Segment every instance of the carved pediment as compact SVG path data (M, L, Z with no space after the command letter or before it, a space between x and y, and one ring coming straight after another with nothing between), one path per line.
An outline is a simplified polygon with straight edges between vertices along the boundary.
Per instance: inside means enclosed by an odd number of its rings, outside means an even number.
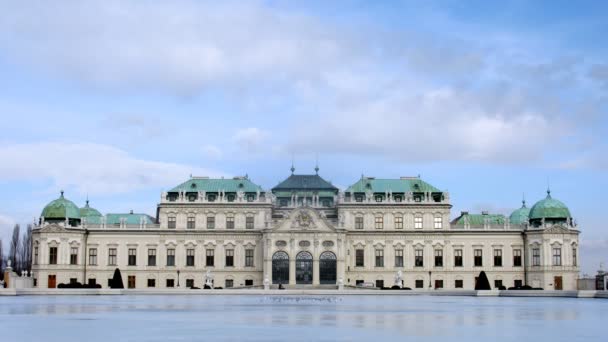
M554 225L544 230L545 233L568 233L570 232L566 227L559 225Z
M317 211L310 208L302 208L300 209L296 209L284 217L284 218L276 227L273 231L311 231L318 232L320 231L335 232L335 228Z
M67 230L64 226L54 223L50 224L48 224L42 228L41 227L40 232L45 233L54 233L67 232Z

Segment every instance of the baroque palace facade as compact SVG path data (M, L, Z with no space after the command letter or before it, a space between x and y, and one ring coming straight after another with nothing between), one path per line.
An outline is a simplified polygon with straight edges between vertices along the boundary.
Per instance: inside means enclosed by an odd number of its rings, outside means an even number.
M290 287L317 287L343 285L394 286L397 272L402 274L401 286L428 289L473 289L480 271L485 271L493 287L526 285L548 289L576 290L578 274L578 228L565 205L549 194L529 209L525 203L508 217L486 213L472 214L465 212L450 222L451 207L449 195L417 177L386 179L363 177L343 192L316 174L296 175L292 167L292 175L267 192L247 177L212 179L205 177L193 177L162 195L154 217L144 214L131 213L103 215L88 204L80 208L62 195L44 208L33 233L33 270L36 286L51 289L60 283L79 282L107 286L116 268L120 269L126 288L202 287L211 277L215 287L259 286L265 283Z

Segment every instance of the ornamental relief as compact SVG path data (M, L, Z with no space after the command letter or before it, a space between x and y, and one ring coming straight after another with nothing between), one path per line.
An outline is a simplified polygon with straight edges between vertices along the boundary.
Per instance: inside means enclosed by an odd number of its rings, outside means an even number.
M307 248L305 247L310 247L311 244L310 241L304 240L302 241L300 241L298 245L301 247Z
M283 240L279 240L275 242L275 246L281 248L283 248L287 246L287 242Z

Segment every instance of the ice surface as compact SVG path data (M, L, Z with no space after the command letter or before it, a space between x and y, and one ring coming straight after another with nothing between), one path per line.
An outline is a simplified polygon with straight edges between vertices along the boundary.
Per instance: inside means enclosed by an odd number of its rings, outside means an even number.
M466 297L391 296L202 296L46 296L0 297L0 341L83 341L87 342L148 341L214 341L223 340L298 341L318 340L335 341L401 341L405 340L428 341L547 341L604 340L608 335L608 300L597 299L543 298L488 298Z

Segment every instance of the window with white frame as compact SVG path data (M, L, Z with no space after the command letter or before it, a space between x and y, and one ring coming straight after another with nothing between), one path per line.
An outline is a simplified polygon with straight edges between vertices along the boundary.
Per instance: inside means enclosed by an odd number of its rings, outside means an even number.
M254 217L252 216L247 216L246 219L246 229L254 229Z
M363 229L364 227L364 221L362 216L359 216L355 218L355 229Z
M187 219L187 228L190 229L195 229L195 217L193 216L189 216Z
M401 216L395 216L395 220L394 225L395 223L395 229L403 229L403 217Z
M175 229L176 227L176 217L174 216L169 216L168 219L168 228L171 229Z
M417 229L422 229L423 227L423 218L420 216L418 216L414 218L414 228Z
M442 217L438 216L436 217L434 217L434 228L437 229L441 229L443 225L443 221Z
M234 229L235 225L235 220L233 215L231 214L230 214L226 216L226 229Z
M395 252L395 267L403 267L404 265L404 256L403 249L396 249Z
M213 216L208 216L207 219L207 229L214 229L215 227L215 217Z
M383 217L381 216L376 216L375 219L375 228L378 229L383 229Z
M541 262L540 261L540 248L533 248L532 251L532 266L540 266Z
M553 262L553 266L561 266L562 264L562 251L561 247L554 247L553 250L553 256L552 260Z

